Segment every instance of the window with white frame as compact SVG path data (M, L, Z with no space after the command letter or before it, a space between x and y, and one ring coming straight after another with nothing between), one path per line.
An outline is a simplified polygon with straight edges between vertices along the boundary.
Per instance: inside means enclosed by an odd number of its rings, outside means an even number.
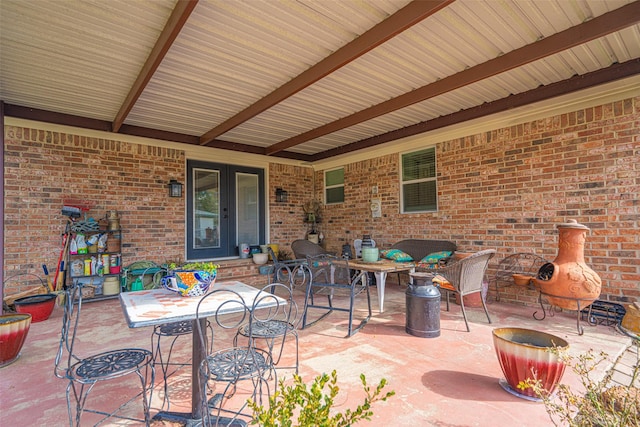
M437 211L437 193L436 162L435 147L409 153L401 154L401 212L406 213L429 212Z
M344 168L339 168L325 171L325 204L336 204L344 202Z

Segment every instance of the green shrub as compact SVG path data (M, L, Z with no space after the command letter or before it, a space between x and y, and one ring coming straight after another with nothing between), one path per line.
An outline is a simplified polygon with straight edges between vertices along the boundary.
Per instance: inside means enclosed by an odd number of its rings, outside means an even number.
M294 375L294 385L285 387L284 381L280 381L279 387L269 399L269 404L267 408L250 401L249 406L255 412L251 423L264 427L343 427L350 426L363 419L370 420L373 414L371 404L380 400L384 401L395 394L393 390L383 395L382 390L386 384L386 379L382 379L373 392L366 382L364 374L360 375L366 396L365 401L354 410L348 409L342 413L330 413L339 389L337 385L337 374L335 369L330 376L326 373L316 377L308 388L299 375ZM328 389L328 395L325 391L326 385Z

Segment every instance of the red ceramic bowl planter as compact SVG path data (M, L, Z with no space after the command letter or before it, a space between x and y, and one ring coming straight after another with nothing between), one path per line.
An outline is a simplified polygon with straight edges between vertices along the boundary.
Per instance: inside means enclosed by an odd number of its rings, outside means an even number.
M14 302L17 313L27 313L32 315L32 322L40 322L48 319L54 308L57 295L55 294L42 294L38 295L30 296L18 299Z
M31 322L31 314L8 314L0 316L0 368L13 362L18 358L23 345L27 336Z
M565 366L556 353L549 351L553 347L566 349L570 346L565 339L539 331L520 328L498 328L493 330L493 340L495 350L507 384L500 382L504 389L514 395L530 400L539 400L532 388L519 389L518 385L529 378L540 380L542 386L547 392L552 393L564 374Z

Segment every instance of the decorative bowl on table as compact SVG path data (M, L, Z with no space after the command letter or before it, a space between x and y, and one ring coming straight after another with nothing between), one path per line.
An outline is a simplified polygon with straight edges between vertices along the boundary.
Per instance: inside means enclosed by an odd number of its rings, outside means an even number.
M215 282L217 275L217 271L210 272L199 270L175 270L172 274L167 276L162 279L162 286L166 289L186 297L195 297L204 295Z
M362 257L362 261L366 263L374 263L378 261L379 257L379 248L364 247L361 249Z

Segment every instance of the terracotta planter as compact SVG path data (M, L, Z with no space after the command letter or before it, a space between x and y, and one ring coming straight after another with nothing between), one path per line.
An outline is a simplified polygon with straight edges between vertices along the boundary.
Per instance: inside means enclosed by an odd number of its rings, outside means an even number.
M551 394L564 374L565 366L558 356L548 349L556 347L568 350L569 344L565 340L553 335L534 330L519 328L498 328L493 330L493 338L494 348L507 384L501 383L504 388L514 395L532 400L538 400L533 390L529 388L522 390L518 388L518 384L525 381L529 378L540 380L542 387Z
M486 300L486 296L488 292L488 282L483 280L482 291L480 292L469 294L464 296L464 301L465 307L475 308L482 307L482 299ZM455 303L460 305L460 295L456 291L455 296Z
M571 310L577 310L579 300L581 309L586 307L599 297L601 290L601 278L584 261L584 245L589 228L570 219L567 223L558 225L559 233L559 249L557 257L552 263L544 265L540 270L535 281L540 290L547 298L551 305Z
M31 314L8 314L0 316L0 368L13 362L18 358L23 345L27 336L31 322Z

